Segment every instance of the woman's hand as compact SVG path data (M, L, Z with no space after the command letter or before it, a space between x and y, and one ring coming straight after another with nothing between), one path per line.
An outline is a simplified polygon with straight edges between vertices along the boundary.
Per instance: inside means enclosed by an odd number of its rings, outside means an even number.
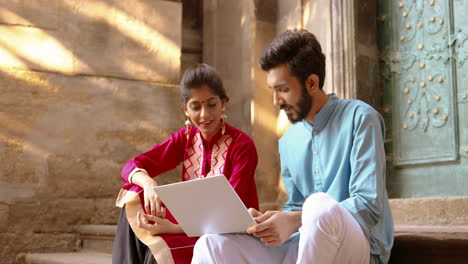
M161 218L165 218L166 214L166 209L163 205L159 197L154 190L154 189L157 185L155 181L149 181L143 186L144 192L144 204L145 210L147 214Z
M179 225L173 223L166 219L138 212L136 222L137 226L150 232L151 235L172 234L181 234L184 232ZM150 221L155 223L151 225Z
M133 175L132 183L136 184L144 189L144 208L146 213L158 217L165 218L166 212L165 208L162 203L158 196L153 188L158 186L157 182L153 179L144 171L138 171Z

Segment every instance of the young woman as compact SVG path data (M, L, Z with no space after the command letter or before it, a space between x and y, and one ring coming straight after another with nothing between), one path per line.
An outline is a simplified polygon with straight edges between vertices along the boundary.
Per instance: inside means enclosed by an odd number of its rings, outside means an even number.
M142 154L128 161L122 169L121 175L124 182L116 203L122 210L117 229L113 254L113 264L158 263L190 263L196 238L187 237L174 218L164 206L153 189L158 184L153 178L174 168L182 163L182 181L224 174L247 208L258 208L258 200L254 175L258 160L254 143L248 135L226 123L224 112L228 99L220 77L213 68L205 64L201 64L186 70L181 80L180 86L183 109L187 118L186 127L172 134L168 139ZM196 197L185 197L188 203L196 201Z

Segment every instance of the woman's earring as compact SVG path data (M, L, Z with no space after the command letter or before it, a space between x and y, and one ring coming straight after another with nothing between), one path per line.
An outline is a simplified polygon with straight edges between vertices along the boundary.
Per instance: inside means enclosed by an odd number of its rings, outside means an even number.
M185 122L186 130L185 132L187 140L188 140L189 136L191 123L189 118L187 115L187 118Z
M225 133L226 126L225 125L225 119L228 117L223 113L221 117L221 123L222 135L226 134Z

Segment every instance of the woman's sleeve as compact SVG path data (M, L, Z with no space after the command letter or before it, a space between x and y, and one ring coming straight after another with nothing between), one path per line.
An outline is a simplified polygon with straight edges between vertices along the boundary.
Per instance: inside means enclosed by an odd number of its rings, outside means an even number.
M252 208L259 209L259 204L255 180L255 172L258 162L258 157L254 142L246 135L243 135L234 142L232 157L232 172L229 181L247 208Z
M135 172L142 170L147 172L150 177L154 177L175 168L183 159L186 141L184 130L184 128L175 133L171 134L171 136L163 142L154 146L150 150L127 161L121 171L121 178L127 183L131 183L131 178Z

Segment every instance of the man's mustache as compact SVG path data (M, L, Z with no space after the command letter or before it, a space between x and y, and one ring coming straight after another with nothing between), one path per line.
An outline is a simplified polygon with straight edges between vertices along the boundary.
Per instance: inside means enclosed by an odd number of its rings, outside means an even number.
M282 110L289 109L287 108L292 108L292 106L288 104L283 104L281 105L280 105L279 109Z

